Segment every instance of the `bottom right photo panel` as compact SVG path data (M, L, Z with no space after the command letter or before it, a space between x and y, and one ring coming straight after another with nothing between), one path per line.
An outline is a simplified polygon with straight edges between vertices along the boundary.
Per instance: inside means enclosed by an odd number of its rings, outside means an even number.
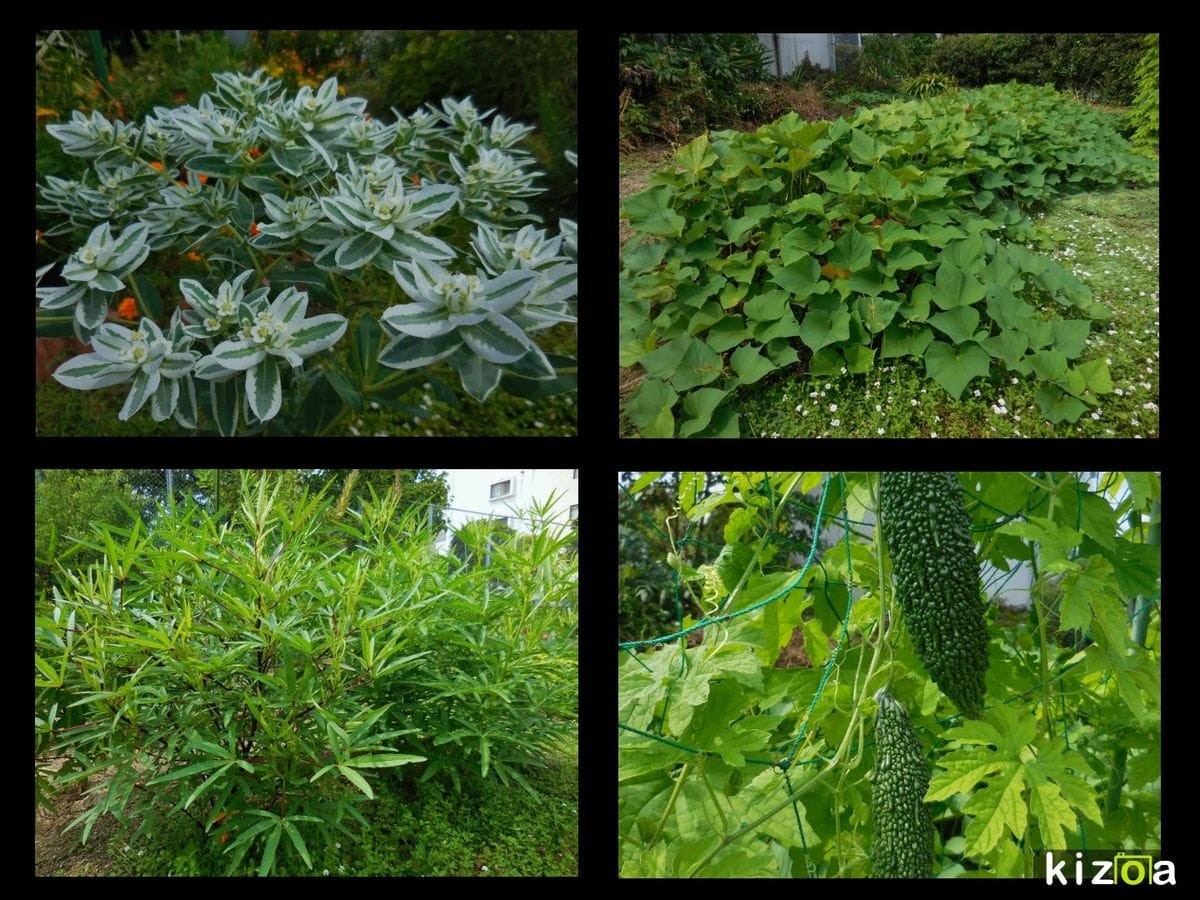
M1161 482L1158 472L1037 471L725 472L618 472L618 869L621 877L942 878L1031 878L1045 884L1170 884L1175 870L1161 849L1160 583Z

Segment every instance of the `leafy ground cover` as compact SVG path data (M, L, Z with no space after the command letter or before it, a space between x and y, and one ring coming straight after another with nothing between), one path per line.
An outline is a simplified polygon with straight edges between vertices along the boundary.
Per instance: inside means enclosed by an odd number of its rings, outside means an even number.
M1157 181L1155 164L1132 153L1106 115L1051 90L1012 84L859 110L851 119L806 123L793 114L750 133L723 132L702 136L677 152L675 167L652 175L649 188L626 199L623 211L637 234L623 244L621 358L627 432L649 436L824 435L908 435L1154 434L1157 428L1157 382L1132 375L1155 375L1157 307L1157 260L1156 192L1122 193L1102 205L1067 204L1048 219L1040 212L1064 196ZM626 181L635 181L639 164L630 162ZM1138 411L1130 404L1131 393L1143 393Z

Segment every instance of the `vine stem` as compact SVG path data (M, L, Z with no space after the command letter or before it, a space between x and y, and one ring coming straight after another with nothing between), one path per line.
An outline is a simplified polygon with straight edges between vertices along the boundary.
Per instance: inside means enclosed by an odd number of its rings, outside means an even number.
M674 786L666 807L658 823L656 830L649 843L648 847L653 847L657 842L673 809L682 786L687 776L690 763L685 763L682 767L679 775Z
M824 768L810 779L799 786L762 815L728 835L693 868L688 877L694 877L711 862L716 855L734 842L757 829L817 785L835 769L844 757L862 719L861 704L864 698L860 695L855 697L852 713L839 746ZM882 648L886 641L881 640L876 643L864 682L863 693L877 669ZM881 582L879 588L882 611L885 605L886 586Z
M1048 740L1054 740L1054 732L1049 677L1049 644L1046 627L1046 616L1049 608L1042 604L1041 591L1038 591L1034 598L1038 613L1038 627L1040 646L1040 664L1042 679L1043 711ZM1050 483L1047 519L1052 521L1056 499L1054 492L1053 476L1047 473L1047 479ZM1036 585L1038 577L1036 557L1031 562Z

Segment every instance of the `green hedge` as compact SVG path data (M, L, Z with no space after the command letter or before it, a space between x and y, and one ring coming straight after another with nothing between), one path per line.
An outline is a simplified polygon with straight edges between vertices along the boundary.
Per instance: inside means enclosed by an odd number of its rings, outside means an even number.
M1058 88L1080 91L1100 101L1124 105L1132 102L1136 93L1134 70L1145 49L1142 34L1109 34L1089 33L1055 34L978 33L951 35L939 41L929 58L928 70L951 74L964 86L979 86L1013 80L1037 84L1052 83Z

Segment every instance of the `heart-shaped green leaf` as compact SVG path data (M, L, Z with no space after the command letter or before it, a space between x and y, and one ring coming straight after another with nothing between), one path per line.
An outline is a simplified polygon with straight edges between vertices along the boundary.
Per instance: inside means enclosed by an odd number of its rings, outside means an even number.
M962 391L973 378L988 376L990 369L990 357L982 347L972 342L955 347L940 341L934 341L925 352L925 358L927 374L945 388L952 398L956 400L961 396Z

